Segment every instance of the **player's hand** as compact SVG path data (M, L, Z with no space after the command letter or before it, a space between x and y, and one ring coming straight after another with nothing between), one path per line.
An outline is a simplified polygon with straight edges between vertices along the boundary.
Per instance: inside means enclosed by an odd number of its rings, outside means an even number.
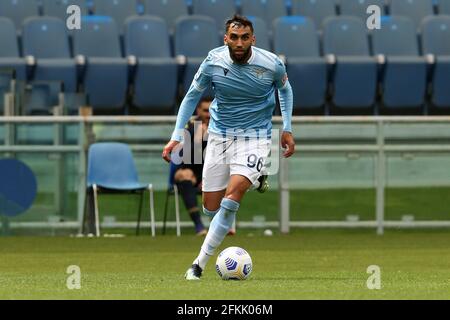
M283 154L284 157L287 158L291 157L295 152L295 142L291 132L283 132L282 134L281 141L281 145L283 149L286 149Z
M171 160L171 155L172 151L181 143L178 141L172 140L164 147L162 155L163 159L167 162L170 162Z

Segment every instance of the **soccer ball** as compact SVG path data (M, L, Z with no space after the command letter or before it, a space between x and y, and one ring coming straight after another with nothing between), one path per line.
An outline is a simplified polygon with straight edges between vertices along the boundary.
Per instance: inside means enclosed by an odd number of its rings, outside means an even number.
M229 247L222 251L219 255L216 262L216 270L219 276L224 280L243 280L247 279L250 275L252 271L252 260L248 252L241 248L237 247Z

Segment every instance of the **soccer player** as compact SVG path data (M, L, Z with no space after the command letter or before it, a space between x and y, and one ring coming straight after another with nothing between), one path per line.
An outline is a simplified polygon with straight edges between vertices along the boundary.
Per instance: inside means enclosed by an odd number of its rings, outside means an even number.
M203 166L203 161L196 161L196 152L200 152L203 155L207 146L207 140L208 134L207 130L210 118L209 109L212 99L204 96L198 104L196 110L197 115L190 120L187 125L184 137L184 142L183 151L189 151L185 158L183 154L182 162L174 174L174 181L177 185L186 208L194 224L197 236L205 236L207 231L200 217L200 210L197 201L197 196L199 189L201 191ZM267 179L267 175L261 175L258 182L252 187L262 194L268 189ZM236 232L234 225L228 232L229 235L234 235Z
M236 15L226 23L226 33L224 37L224 46L212 50L201 65L186 96L181 104L177 119L175 130L170 141L164 148L162 156L166 161L170 161L170 154L179 144L182 139L182 130L193 112L197 103L208 86L212 84L215 94L215 98L210 107L210 116L208 147L206 153L203 174L203 212L213 218L199 254L185 274L186 280L199 280L208 261L224 239L234 220L244 195L260 177L270 151L272 126L271 119L276 104L274 91L278 90L281 111L283 119L283 130L281 138L281 145L285 150L283 156L287 158L294 154L295 144L292 134L291 123L293 104L293 95L284 64L276 55L254 46L256 42L252 23L245 17Z

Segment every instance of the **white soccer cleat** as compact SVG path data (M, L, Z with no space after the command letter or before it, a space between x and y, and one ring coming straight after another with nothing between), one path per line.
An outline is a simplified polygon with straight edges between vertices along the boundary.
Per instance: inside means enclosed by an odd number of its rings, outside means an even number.
M185 278L187 280L200 280L200 278L202 275L202 270L198 264L194 264L186 271Z

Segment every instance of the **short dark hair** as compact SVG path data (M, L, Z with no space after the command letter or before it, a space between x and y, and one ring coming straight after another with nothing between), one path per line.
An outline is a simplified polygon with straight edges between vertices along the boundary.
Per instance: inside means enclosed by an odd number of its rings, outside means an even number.
M201 98L197 105L197 109L198 108L200 107L202 103L207 102L211 103L214 100L213 97L207 96L205 96Z
M254 29L253 24L247 17L236 14L233 17L226 22L226 32L227 34L232 24L234 24L238 26L246 27L250 27L250 28L253 34L254 33Z

